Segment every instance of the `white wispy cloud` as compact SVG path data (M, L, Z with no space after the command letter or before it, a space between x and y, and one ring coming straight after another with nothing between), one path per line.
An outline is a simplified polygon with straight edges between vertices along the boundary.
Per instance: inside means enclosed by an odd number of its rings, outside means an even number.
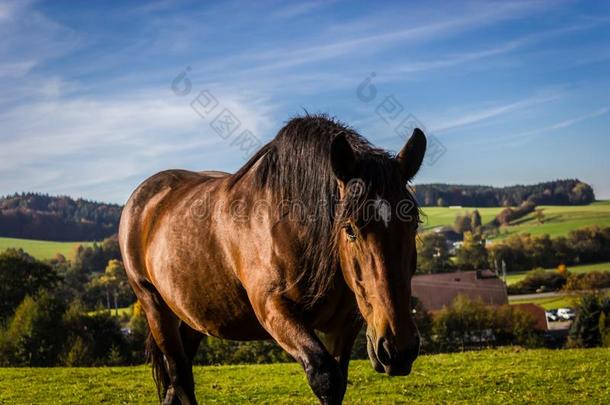
M243 162L241 155L210 129L209 121L204 120L191 109L190 104L196 93L183 98L175 97L168 88L148 93L115 95L111 99L67 98L61 97L23 106L0 114L0 120L3 124L2 147L0 151L0 171L4 183L25 175L43 163L53 167L52 171L28 179L32 187L40 191L60 190L77 194L83 187L108 182L119 182L127 177L137 176L141 179L164 167L178 167L182 164L196 165L193 159L199 159L197 167L204 168L212 155L231 157L236 164ZM217 96L222 106L231 110L241 122L243 128L248 128L256 134L266 134L273 123L268 103L263 100L244 100L238 95L224 94ZM113 196L104 196L120 202L127 197L130 185L124 184ZM92 193L91 198L104 197Z
M311 13L312 11L321 9L321 8L330 6L335 1L325 1L319 0L317 1L313 1L301 2L290 4L286 6L280 7L271 13L272 18L284 19L287 18L292 18L306 14Z
M448 120L434 126L433 130L436 132L442 132L464 127L478 123L486 120L504 115L528 108L537 105L550 102L558 99L561 95L557 93L553 94L540 96L538 95L526 98L518 101L467 111L462 113L456 118Z
M292 39L288 45L270 48L260 47L207 64L208 70L214 72L232 65L232 71L237 70L242 72L265 71L292 68L356 54L360 56L380 53L395 45L408 46L420 45L426 41L451 36L513 18L528 13L544 10L544 3L536 2L498 2L490 3L482 2L470 6L461 8L456 12L450 14L438 16L422 23L422 20L404 20L390 24L373 16L375 24L365 20L360 22L365 32L359 33L351 26L349 37L344 37L323 33L317 34L302 44ZM383 29L389 25L402 27L391 30Z
M23 61L19 62L0 63L0 77L8 77L12 78L25 76L35 66L36 62L32 61Z
M555 123L539 128L518 133L499 138L497 139L506 143L510 143L514 145L519 144L530 139L535 136L570 127L582 122L599 117L604 116L610 113L610 107L606 106L587 113L559 121Z

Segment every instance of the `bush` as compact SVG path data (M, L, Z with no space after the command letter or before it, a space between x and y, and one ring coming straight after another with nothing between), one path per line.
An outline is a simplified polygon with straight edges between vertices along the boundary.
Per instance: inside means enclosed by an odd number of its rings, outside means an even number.
M443 308L434 318L432 330L432 338L437 351L452 351L491 346L514 344L529 346L536 346L542 343L534 328L535 319L528 313L507 305L497 307L489 306L478 300L474 301L465 296L458 296L450 307Z
M66 366L71 367L88 366L93 364L93 358L87 345L81 336L77 336L67 350L67 351L62 357L61 362Z
M602 312L600 315L599 324L600 333L601 337L601 343L602 347L610 347L610 314L607 313ZM605 306L606 308L610 308L610 303L606 303Z
M577 314L570 330L568 342L568 347L583 347L587 348L600 346L604 343L607 343L608 330L607 320L610 315L610 300L607 298L603 299L600 295L588 293L581 296L577 308Z
M610 271L592 271L592 272L577 274L571 274L568 278L567 282L564 288L566 290L572 291L593 290L601 289L610 287Z
M65 332L63 333L66 346L62 360L65 365L79 365L83 366L102 365L116 365L118 358L123 359L125 364L131 358L128 343L116 318L111 316L108 311L97 312L93 315L85 314L81 302L74 302L63 317ZM77 359L77 355L82 356Z
M536 269L527 273L526 277L522 280L512 285L508 286L508 294L525 294L537 292L541 290L546 291L558 291L562 289L567 282L568 276L564 274L554 271L549 271L542 269Z
M247 342L226 340L209 337L204 337L193 362L196 364L213 365L220 364L234 364L267 363L288 362L294 360L278 345L273 341L253 341Z
M62 316L65 309L62 303L46 291L42 291L35 297L26 296L18 307L5 330L0 331L0 365L7 366L51 366L56 364L64 342L64 330L62 324Z

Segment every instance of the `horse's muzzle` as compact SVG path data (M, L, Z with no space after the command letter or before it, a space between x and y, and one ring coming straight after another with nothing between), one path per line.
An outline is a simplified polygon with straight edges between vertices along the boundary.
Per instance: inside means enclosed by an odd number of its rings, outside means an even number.
M397 350L385 337L379 338L374 344L371 336L367 335L367 350L370 360L375 371L393 376L405 376L410 374L413 364L419 353L420 341L418 334L413 343L403 350Z

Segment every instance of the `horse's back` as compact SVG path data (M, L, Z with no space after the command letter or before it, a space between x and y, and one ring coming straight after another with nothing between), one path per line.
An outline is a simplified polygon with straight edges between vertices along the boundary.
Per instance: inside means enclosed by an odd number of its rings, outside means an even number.
M226 177L230 174L219 171L209 171L197 172L175 169L159 172L143 181L134 191L123 208L119 226L119 243L124 257L131 259L141 253L145 243L147 223L159 215L159 209L163 204L164 200L171 194L181 190L186 190L211 180Z
M208 217L199 217L196 208L205 197L217 202L226 197L223 180L230 174L216 171L194 172L179 170L171 170L156 174L143 182L133 193L123 210L119 231L119 241L123 255L126 271L134 290L152 288L160 294L175 314L197 330L215 335L226 335L240 339L238 325L251 324L250 330L257 329L257 321L250 307L245 290L233 272L233 265L222 252L225 247L220 241L224 229L222 225ZM253 335L258 338L266 336L262 330Z

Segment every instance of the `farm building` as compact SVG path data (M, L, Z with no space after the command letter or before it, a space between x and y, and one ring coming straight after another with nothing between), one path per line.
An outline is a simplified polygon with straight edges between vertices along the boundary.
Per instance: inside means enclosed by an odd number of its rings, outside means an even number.
M493 305L500 305L509 303L506 288L504 283L495 273L488 270L479 270L477 271L467 271L448 273L441 273L425 275L417 275L412 278L412 295L418 298L428 311L436 311L441 309L445 306L449 306L458 295L464 295L474 300L479 299L486 303Z

